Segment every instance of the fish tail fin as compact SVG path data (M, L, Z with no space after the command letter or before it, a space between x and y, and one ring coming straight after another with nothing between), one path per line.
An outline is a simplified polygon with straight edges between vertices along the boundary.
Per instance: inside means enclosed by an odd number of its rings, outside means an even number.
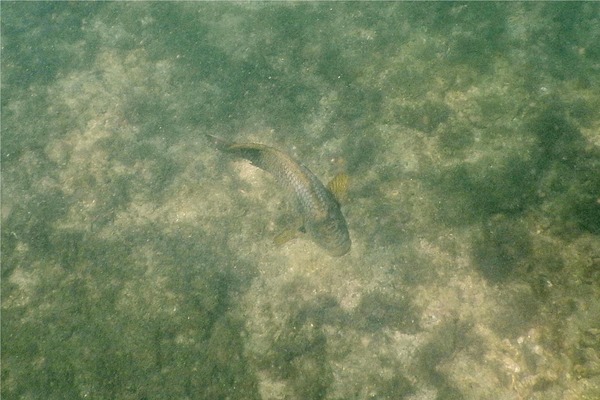
M231 143L219 137L209 134L205 134L207 138L208 138L211 145L217 149L223 151L227 151Z

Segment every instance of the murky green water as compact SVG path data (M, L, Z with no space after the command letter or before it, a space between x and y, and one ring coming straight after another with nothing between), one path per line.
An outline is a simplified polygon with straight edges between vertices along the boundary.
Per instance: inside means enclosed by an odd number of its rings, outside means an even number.
M2 399L483 399L595 399L600 397L600 179L600 6L596 3L114 3L2 2L2 285ZM298 238L278 248L272 239L296 220L294 209L267 173L217 152L205 141L205 132L232 140L264 143L291 153L325 182L342 169L352 177L348 201L343 207L354 246L348 255L334 259L309 240Z

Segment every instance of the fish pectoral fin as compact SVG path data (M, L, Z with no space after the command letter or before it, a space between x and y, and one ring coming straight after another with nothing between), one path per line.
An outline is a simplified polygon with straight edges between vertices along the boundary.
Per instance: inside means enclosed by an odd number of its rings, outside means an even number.
M299 227L295 229L292 228L284 230L277 235L275 237L273 240L275 245L279 247L292 240L296 239L302 235L306 232L304 226L301 224L295 224Z
M290 229L286 229L277 235L273 240L275 245L279 247L290 241L295 239L300 236L300 232L297 230Z
M327 187L334 197L340 204L344 203L347 199L348 195L349 177L347 174L342 172L337 174L328 184Z

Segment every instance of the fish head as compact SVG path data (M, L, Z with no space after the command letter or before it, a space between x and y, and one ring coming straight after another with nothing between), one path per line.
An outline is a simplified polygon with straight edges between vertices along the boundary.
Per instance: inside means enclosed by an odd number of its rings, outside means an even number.
M344 255L349 252L351 245L351 241L346 222L340 211L336 210L337 212L328 213L324 218L312 221L305 226L307 232L313 241L328 252L331 256L338 257Z

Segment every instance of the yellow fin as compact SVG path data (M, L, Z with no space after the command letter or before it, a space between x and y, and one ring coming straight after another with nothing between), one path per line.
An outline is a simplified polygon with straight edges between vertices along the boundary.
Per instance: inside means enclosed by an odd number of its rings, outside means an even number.
M328 190L330 191L339 203L343 203L347 200L348 194L347 194L349 183L349 176L345 173L342 172L337 174L327 185Z
M273 240L274 244L279 247L292 240L295 239L299 236L299 232L297 230L293 230L289 229L290 230L285 230L277 235Z

